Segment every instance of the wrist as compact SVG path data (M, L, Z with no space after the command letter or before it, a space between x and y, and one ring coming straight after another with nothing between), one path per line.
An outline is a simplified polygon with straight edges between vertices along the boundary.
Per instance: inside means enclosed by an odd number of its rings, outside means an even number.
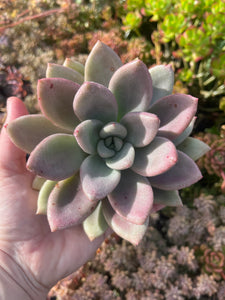
M3 300L13 299L22 300L45 300L47 296L48 289L40 284L33 278L24 272L20 265L9 255L5 252L0 249L0 299Z

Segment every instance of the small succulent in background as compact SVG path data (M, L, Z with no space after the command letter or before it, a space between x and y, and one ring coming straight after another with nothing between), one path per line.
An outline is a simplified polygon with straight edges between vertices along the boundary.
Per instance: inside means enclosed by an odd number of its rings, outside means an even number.
M201 245L200 249L202 252L202 256L200 257L200 261L203 266L203 271L211 275L217 280L225 280L225 256L223 252L221 251L216 251L210 248L206 245Z
M204 134L199 134L199 135L195 137L206 143L210 146L211 150L203 157L199 159L198 164L200 168L204 168L203 167L207 170L208 174L214 174L222 178L222 182L221 187L222 192L225 193L225 139L223 135L221 133L221 137L218 135L210 133L206 133Z
M156 66L148 70L143 61L135 60L124 65L113 50L101 42L97 42L87 59L85 66L68 58L63 65L49 64L46 73L46 77L38 82L38 100L42 114L23 116L10 123L7 128L12 141L19 147L30 154L26 167L38 176L34 183L34 188L41 187L38 199L38 213L46 214L52 231L83 223L84 230L91 240L102 234L110 226L118 235L136 245L140 242L146 231L151 213L166 206L178 206L182 204L178 191L200 180L202 175L194 161L207 152L210 148L200 140L189 137L196 119L197 99L189 95L181 94L172 94L174 79L173 69L169 66Z

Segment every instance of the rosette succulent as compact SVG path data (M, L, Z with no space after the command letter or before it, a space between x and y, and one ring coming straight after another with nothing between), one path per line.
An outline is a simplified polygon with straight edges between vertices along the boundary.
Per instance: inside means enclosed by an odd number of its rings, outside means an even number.
M150 214L165 206L176 206L182 204L178 191L200 180L202 176L194 161L208 151L209 147L200 140L189 137L193 127L197 105L197 99L189 95L181 94L172 94L174 75L172 67L161 65L148 69L144 63L138 59L124 65L114 51L99 41L93 48L87 59L85 66L68 58L63 65L49 64L46 73L46 78L39 80L37 90L39 104L42 114L22 116L9 124L7 128L12 141L19 147L30 154L27 163L27 168L36 174L38 179L34 180L34 188L40 185L37 213L46 213L52 231L83 223L84 230L91 240L102 234L109 226L120 236L136 245L142 238L147 228Z

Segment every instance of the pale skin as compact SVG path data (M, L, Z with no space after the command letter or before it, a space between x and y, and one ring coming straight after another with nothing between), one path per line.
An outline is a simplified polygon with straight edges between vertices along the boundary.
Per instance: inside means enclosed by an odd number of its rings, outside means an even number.
M95 255L96 251L104 240L106 236L101 236L90 243L81 226L73 227L51 233L46 216L40 215L36 215L36 205L38 192L32 189L31 186L34 175L26 170L26 154L15 146L8 137L7 130L7 124L14 119L27 113L26 107L22 101L15 97L10 97L7 102L7 118L0 134L0 300L17 299L17 300L38 299L45 299L50 288L59 280L75 271Z

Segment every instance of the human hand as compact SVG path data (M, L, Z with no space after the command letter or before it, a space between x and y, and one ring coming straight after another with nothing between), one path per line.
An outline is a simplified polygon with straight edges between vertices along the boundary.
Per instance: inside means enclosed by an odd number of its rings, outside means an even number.
M19 99L15 97L10 97L7 102L7 118L0 134L0 299L14 299L13 294L18 299L45 299L49 289L59 280L75 271L94 255L97 249L103 241L106 236L102 236L92 242L90 242L83 230L82 225L51 233L46 216L40 215L36 215L36 207L38 192L31 188L33 176L26 168L26 153L16 147L10 140L7 134L7 123L18 117L27 113L24 103ZM10 287L6 288L8 284Z

